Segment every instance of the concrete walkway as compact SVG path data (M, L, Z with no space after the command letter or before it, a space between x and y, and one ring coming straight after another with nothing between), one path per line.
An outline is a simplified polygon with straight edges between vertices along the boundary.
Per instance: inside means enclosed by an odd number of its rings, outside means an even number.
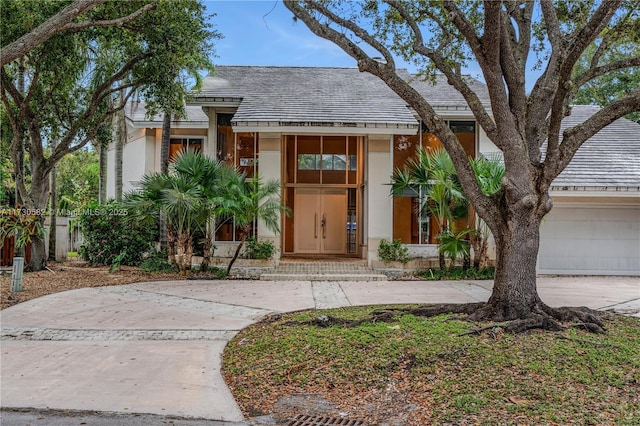
M377 282L242 281L181 281L131 284L124 286L80 289L43 297L0 311L2 330L1 353L1 407L6 408L69 409L188 417L241 423L243 417L220 373L221 355L226 343L240 330L268 314L312 308L326 308L355 305L402 303L457 303L487 301L491 290L491 281L444 282L406 281ZM553 306L586 306L597 309L616 309L627 314L640 316L640 283L637 278L617 277L586 277L544 278L538 280L539 292L544 301Z

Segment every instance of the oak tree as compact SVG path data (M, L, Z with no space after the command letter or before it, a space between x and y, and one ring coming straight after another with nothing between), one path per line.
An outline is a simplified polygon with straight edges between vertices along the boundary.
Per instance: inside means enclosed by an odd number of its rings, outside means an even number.
M410 106L427 126L441 141L453 160L464 191L479 215L490 227L496 241L496 273L492 295L486 304L446 308L469 312L474 319L512 321L509 329L518 330L531 327L558 328L561 321L575 321L594 331L602 331L602 324L593 313L578 309L553 309L542 302L536 289L536 263L539 246L541 221L553 206L548 190L552 182L565 168L583 143L607 125L629 113L640 110L640 88L628 86L625 95L610 102L584 122L561 132L561 120L570 113L576 90L607 73L640 67L638 27L640 4L637 0L534 1L518 0L420 0L414 1L392 0L378 1L284 0L285 6L315 34L334 43L355 59L360 70L377 76ZM483 194L464 150L444 120L433 107L396 69L397 57L416 64L427 78L434 72L444 74L450 85L464 97L478 124L504 155L505 173L500 190L491 196ZM473 62L478 64L488 92L490 106L484 105L468 80L458 72L459 66ZM532 86L526 85L532 61L538 68L539 76ZM573 71L592 47L589 64L577 73ZM606 53L622 46L626 55L612 57Z
M182 74L169 76L165 72L168 65L177 70L211 69L212 41L217 36L206 19L204 6L196 0L119 1L83 2L32 0L10 1L2 0L3 18L0 23L3 36L3 64L0 74L2 82L2 101L12 132L11 154L13 163L17 165L25 154L18 147L24 133L28 135L26 150L29 161L31 182L27 183L21 170L16 168L16 185L25 208L40 211L46 208L49 195L49 175L53 167L66 155L80 149L95 138L101 126L133 96L145 99L149 114L179 105L190 88L191 80ZM4 62L5 49L17 44L19 53L26 57L26 86L23 94L16 85L18 61ZM42 33L41 29L66 10L81 2L87 7L64 21L63 27L56 26ZM45 253L44 241L35 238L32 248L31 269L44 268ZM56 148L46 150L47 144ZM124 94L119 103L119 92Z

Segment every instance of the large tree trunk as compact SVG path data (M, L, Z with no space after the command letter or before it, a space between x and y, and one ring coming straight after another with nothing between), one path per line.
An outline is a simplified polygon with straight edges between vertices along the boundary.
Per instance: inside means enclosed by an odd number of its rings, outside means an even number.
M479 311L476 317L498 321L505 321L529 318L533 312L542 312L543 304L537 292L536 283L536 268L539 245L539 233L540 221L531 213L527 215L509 215L509 220L505 222L501 233L496 233L496 270L493 291L487 305Z
M49 175L44 176L39 172L44 167L40 166L32 169L32 177L31 188L25 201L25 207L32 212L45 210L49 196ZM43 270L47 259L44 235L32 237L31 250L31 258L27 270L34 271ZM36 161L34 157L33 161Z

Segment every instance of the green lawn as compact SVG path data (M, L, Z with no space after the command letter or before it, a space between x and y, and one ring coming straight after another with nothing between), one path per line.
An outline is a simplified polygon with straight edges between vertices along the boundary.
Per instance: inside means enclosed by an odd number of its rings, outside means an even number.
M448 315L426 319L409 315L401 315L393 322L364 323L354 327L339 326L323 327L299 323L324 315L350 319L366 318L374 307L360 307L320 311L311 311L288 314L266 320L242 331L227 347L224 359L225 377L246 415L253 416L272 412L274 403L283 395L318 395L330 401L336 412L349 412L349 418L367 419L371 424L399 419L404 424L621 424L640 425L640 319L614 316L607 320L607 334L597 335L574 329L562 333L532 332L517 335L505 334L499 329L484 331L481 336L463 334L485 324L473 324Z

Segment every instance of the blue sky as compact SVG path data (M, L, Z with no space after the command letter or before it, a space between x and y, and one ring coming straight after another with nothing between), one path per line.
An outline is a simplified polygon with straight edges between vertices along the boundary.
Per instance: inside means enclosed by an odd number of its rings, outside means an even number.
M279 0L203 0L208 12L217 14L211 21L224 38L215 42L217 56L214 60L215 65L260 65L356 67L355 61L334 44L314 35L302 22L294 22L291 14ZM476 64L469 64L468 68L463 68L462 72L484 81ZM527 87L529 91L533 85L537 72L528 71L527 76ZM411 72L418 71L412 66L398 59L396 63L399 68L406 68ZM533 64L535 55L530 55L529 62Z
M217 14L212 20L218 31L224 35L224 39L216 42L216 57L213 62L218 65L263 65L356 67L355 61L335 45L312 34L302 22L294 23L291 13L277 0L246 1L240 0L230 1L204 0L208 12ZM403 63L397 66L407 67Z

